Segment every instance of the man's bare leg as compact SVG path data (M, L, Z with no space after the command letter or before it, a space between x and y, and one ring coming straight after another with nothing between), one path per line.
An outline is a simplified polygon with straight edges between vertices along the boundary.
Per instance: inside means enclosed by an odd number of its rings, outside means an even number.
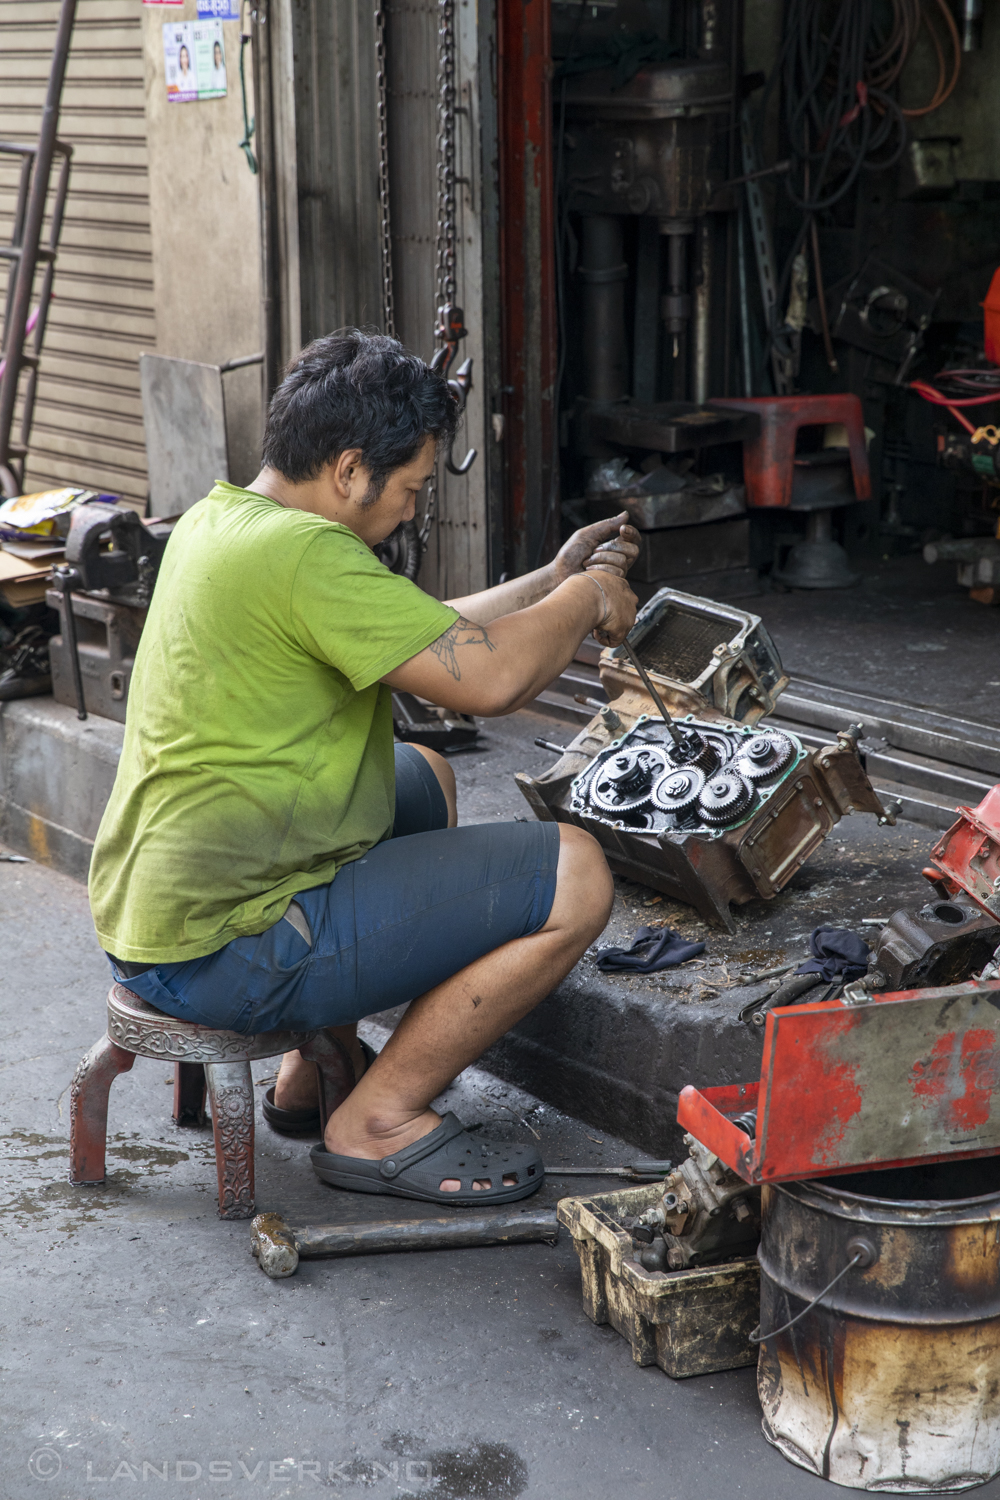
M538 933L508 943L479 959L413 1002L375 1063L330 1118L324 1135L327 1151L370 1160L382 1158L424 1136L441 1122L429 1103L469 1064L551 992L605 927L613 900L613 881L600 847L587 832L562 824L555 899L547 922ZM449 1180L440 1184L444 1190L457 1190L458 1184Z
M318 1103L318 1089L315 1064L304 1059L297 1050L283 1056L275 1086L274 1101L276 1107L289 1110L308 1109ZM457 792L454 771L446 759L436 752L414 744L413 748L427 761L439 783L448 808L448 828L457 827ZM351 1058L357 1079L361 1078L367 1065L357 1037L356 1022L346 1026L326 1028L329 1035L342 1042Z

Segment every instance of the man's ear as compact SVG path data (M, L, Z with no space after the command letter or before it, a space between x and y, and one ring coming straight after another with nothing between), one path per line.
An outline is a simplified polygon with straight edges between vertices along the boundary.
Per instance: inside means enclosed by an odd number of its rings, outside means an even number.
M357 481L357 473L362 457L362 450L355 448L343 450L331 463L331 479L335 489L340 497L345 500L349 499Z

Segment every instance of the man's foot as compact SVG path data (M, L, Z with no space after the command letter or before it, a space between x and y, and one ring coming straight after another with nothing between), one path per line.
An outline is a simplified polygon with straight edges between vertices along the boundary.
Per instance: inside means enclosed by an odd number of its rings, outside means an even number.
M315 1063L306 1060L297 1052L284 1054L273 1093L273 1103L278 1109L295 1112L305 1110L318 1109L318 1084ZM347 1051L353 1065L356 1083L361 1079L369 1064L356 1033L350 1040L341 1033L337 1037Z
M380 1161L427 1135L441 1125L441 1117L429 1108L421 1114L409 1121L387 1129L371 1130L361 1133L346 1131L337 1119L336 1110L328 1122L324 1138L325 1149L335 1155L370 1161ZM446 1177L439 1183L439 1191L458 1193L462 1188L461 1180ZM478 1179L472 1182L473 1191L488 1191L491 1185L488 1179ZM508 1173L503 1178L503 1187L513 1187L517 1179Z
M458 1205L471 1206L477 1198L492 1202L510 1202L535 1192L544 1182L544 1165L535 1147L491 1143L465 1130L452 1112L441 1119L429 1109L409 1121L394 1128L371 1129L353 1138L341 1121L339 1129L328 1126L324 1143L311 1148L311 1160L318 1177L329 1185L350 1190L415 1198L430 1202L454 1201ZM345 1104L340 1112L349 1117L351 1108Z

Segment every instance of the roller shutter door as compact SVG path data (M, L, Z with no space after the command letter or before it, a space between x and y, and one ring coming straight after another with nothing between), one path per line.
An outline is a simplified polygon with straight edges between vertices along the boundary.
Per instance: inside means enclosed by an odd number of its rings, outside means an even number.
M144 508L146 499L146 464L137 357L155 346L140 0L79 0L60 114L59 137L74 147L69 191L40 376L26 475L28 491L76 483L114 492ZM59 0L0 0L0 140L37 140ZM9 243L17 171L0 157L0 238Z

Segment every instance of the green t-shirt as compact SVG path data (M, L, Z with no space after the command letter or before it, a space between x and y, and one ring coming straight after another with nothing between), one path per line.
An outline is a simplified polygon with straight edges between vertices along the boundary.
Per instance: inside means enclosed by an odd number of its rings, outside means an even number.
M447 631L458 614L383 566L364 542L346 527L281 505L259 494L221 483L180 519L167 547L132 675L123 749L114 789L97 834L90 873L90 900L102 948L127 962L166 963L208 955L238 936L260 933L282 917L294 894L327 882L389 833L394 818L394 761L390 690L378 680Z

